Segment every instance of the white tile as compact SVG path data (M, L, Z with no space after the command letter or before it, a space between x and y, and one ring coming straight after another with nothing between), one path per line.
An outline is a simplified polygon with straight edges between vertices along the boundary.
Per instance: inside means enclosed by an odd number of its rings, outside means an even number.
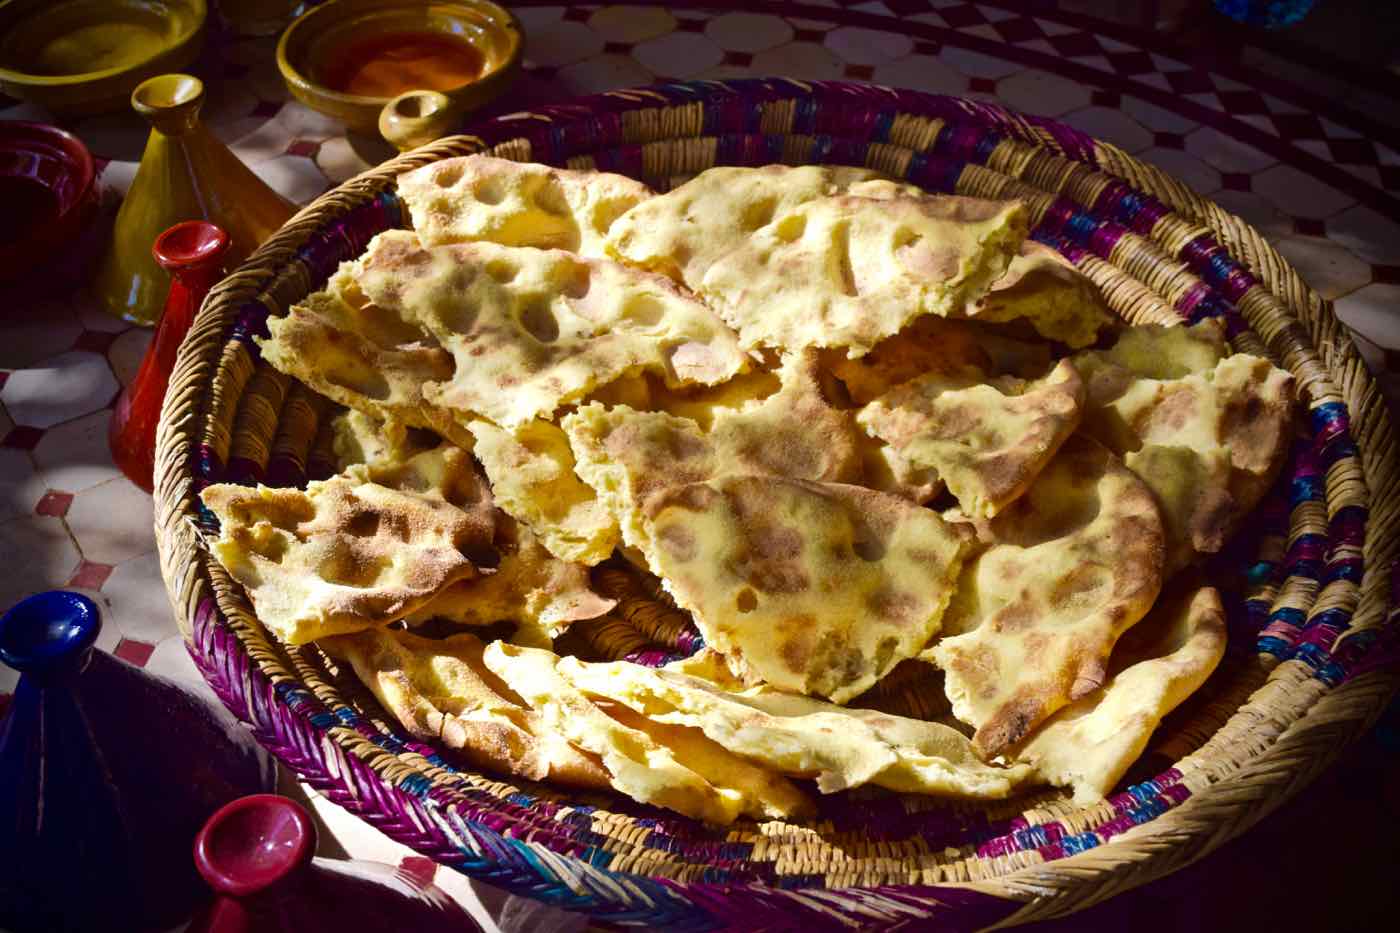
M1294 216L1313 218L1324 218L1354 204L1354 199L1292 166L1279 164L1253 176L1252 185L1253 190L1272 202L1282 210Z
M227 80L207 84L204 104L201 110L201 118L207 126L222 138L221 129L253 115L260 102L249 86L241 80Z
M1273 244L1312 288L1325 298L1334 299L1369 283L1372 277L1370 266L1357 258L1341 246L1321 238L1296 236L1282 239Z
M527 31L526 59L536 65L558 67L586 59L601 51L604 44L603 38L583 23L556 20Z
M219 705L218 697L203 678L188 652L183 637L177 632L167 636L157 644L146 664L144 670L170 679L186 690Z
M85 558L92 561L114 565L149 552L155 548L152 497L123 478L118 478L77 494L65 518Z
M283 155L261 162L255 169L257 175L274 190L295 204L304 205L325 191L329 186L325 176L312 159L293 155Z
M0 524L0 553L23 558L10 560L6 572L0 575L0 607L7 608L26 596L49 589L62 587L72 575L79 563L79 554L61 519L45 516L26 516Z
M1139 98L1128 95L1122 95L1120 105L1121 109L1143 126L1154 131L1181 134L1189 133L1199 126L1197 122L1167 109L1159 107Z
M819 20L788 16L784 20L796 29L824 32L835 28L836 24L829 20ZM937 25L944 25L942 18L932 14L924 14L919 16L908 17L911 21L926 22L932 22ZM928 20L924 17L933 17Z
M891 64L877 67L873 73L873 80L881 84L932 93L957 96L964 93L968 87L968 79L935 57L915 53Z
M1209 127L1201 127L1185 137L1186 150L1222 172L1237 173L1254 173L1278 161L1272 156Z
M293 100L284 105L275 117L275 122L289 142L297 139L321 141L342 135L345 131L344 122L311 109L297 101Z
M1221 207L1255 227L1259 232L1272 241L1292 234L1293 229L1292 219L1283 214L1271 203L1254 193L1229 190L1221 190L1211 194L1211 199Z
M132 327L130 323L104 310L100 301L86 289L80 289L71 295L67 301L70 309L84 330L109 333L120 333ZM109 163L106 171L111 171L113 167L121 163Z
M333 138L325 142L319 147L316 157L317 165L331 183L338 184L371 168L371 164L355 151L346 138Z
M2 318L4 337L0 342L0 369L16 369L29 366L72 347L82 329L68 302L60 300L24 301L7 304Z
M629 5L606 6L594 12L588 21L588 25L607 41L633 43L663 35L674 30L677 24L673 15L663 7L649 7Z
M941 15L936 12L928 12L906 17L910 22L914 22L931 25L938 27L947 27L947 22Z
M1320 123L1330 138L1337 139L1350 138L1348 139L1362 138L1362 134L1353 129L1339 124L1325 118L1320 118Z
M46 488L75 494L121 475L112 460L108 437L112 412L104 409L47 430L32 452Z
M556 81L571 94L588 94L649 83L654 76L628 55L604 54L560 69Z
M119 386L105 358L99 354L83 351L71 351L51 358L30 368L14 371L0 392L0 398L16 423L36 427L49 427L104 408L112 402ZM7 331L1 344L11 339L11 333Z
M1053 36L1065 34L1077 31L1075 27L1054 20L1048 19L1036 18L1034 21L1042 30L1046 35Z
M103 591L110 600L113 621L124 636L155 644L179 631L169 602L161 575L158 554L153 552L122 562L116 566L103 586Z
M1092 92L1085 85L1051 73L1030 68L1000 81L997 86L997 94L1012 108L1026 113L1050 116L1058 116L1089 105Z
M1328 238L1340 243L1357 256L1369 262L1390 265L1400 265L1400 226L1368 207L1356 206L1327 218L1326 225Z
M913 50L914 42L909 36L893 32L851 27L842 27L827 33L823 43L845 62L866 65L877 65L896 60L908 54Z
M281 127L273 120L268 120L251 133L234 141L229 147L236 156L255 171L261 163L284 154L289 141Z
M117 337L108 350L107 355L113 371L122 386L129 385L137 373L154 336L154 329L149 327L134 327Z
M851 6L851 10L857 12L880 16L890 16L894 15L892 10L885 4L876 0L868 0L870 1Z
M1007 77L1021 70L1024 66L1006 59L991 56L969 50L948 46L943 49L939 58L948 65L970 77L980 77L994 80Z
M702 34L687 32L673 32L639 44L632 51L633 57L655 75L670 77L688 77L719 64L725 53L715 41Z
M765 74L782 75L804 80L819 80L840 78L844 69L835 55L823 46L807 42L791 42L756 54L752 63L751 70L753 74Z
M1139 152L1151 146L1153 141L1152 134L1120 111L1102 106L1091 106L1070 113L1061 117L1064 122L1094 137L1114 144L1130 153Z
M1181 150L1153 147L1138 154L1140 158L1163 169L1177 180L1186 184L1199 194L1209 195L1219 189L1221 185L1220 173L1195 156Z
M32 515L37 504L48 488L34 465L29 453L19 449L0 447L0 522L20 516Z
M566 8L562 6L525 6L512 9L513 13L525 28L527 36L532 36L536 30L560 21Z
M1350 327L1387 350L1400 350L1400 285L1382 284L1371 284L1337 300L1334 306L1337 317Z

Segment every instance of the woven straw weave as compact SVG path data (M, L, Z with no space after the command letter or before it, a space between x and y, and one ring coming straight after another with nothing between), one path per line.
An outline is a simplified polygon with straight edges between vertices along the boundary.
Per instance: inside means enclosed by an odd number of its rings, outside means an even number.
M1311 780L1373 719L1397 687L1395 625L1388 615L1397 538L1396 460L1390 419L1360 359L1329 308L1255 230L1157 170L1065 126L974 102L860 85L771 80L697 83L615 93L489 121L474 135L441 140L353 179L315 201L211 293L182 349L160 425L157 458L157 526L163 572L193 655L211 685L267 746L323 793L422 853L486 881L616 924L698 929L879 927L918 919L958 930L1014 923L1070 912L1179 868L1250 826ZM607 795L581 796L470 772L403 734L368 694L313 647L286 649L272 641L203 543L216 527L196 496L209 482L295 484L330 473L328 422L334 406L260 362L253 337L383 229L406 224L393 190L397 174L442 158L482 151L516 159L621 172L660 188L715 164L828 163L867 165L935 190L1027 201L1037 238L1058 248L1098 284L1114 310L1133 323L1223 317L1237 348L1267 354L1294 373L1303 392L1297 441L1280 483L1241 539L1209 565L1210 575L1232 595L1228 656L1206 686L1166 721L1119 794L1093 807L1076 807L1057 791L989 805L857 791L824 799L819 822L806 826L742 823L721 831ZM599 580L623 601L613 620L575 640L579 652L651 663L694 647L689 621L623 574ZM871 700L887 709L923 713L918 682L883 684Z

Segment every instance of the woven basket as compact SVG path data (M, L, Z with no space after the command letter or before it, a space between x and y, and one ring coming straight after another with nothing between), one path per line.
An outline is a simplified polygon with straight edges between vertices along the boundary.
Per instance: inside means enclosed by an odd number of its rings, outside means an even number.
M618 925L708 929L880 927L919 920L961 930L1066 914L1186 865L1247 828L1313 779L1376 716L1397 686L1395 623L1389 616L1397 505L1394 441L1389 417L1358 355L1330 308L1255 230L1151 167L1063 125L969 101L862 85L774 80L682 84L613 93L486 122L475 135L444 139L348 181L308 206L211 293L182 349L160 425L157 458L157 527L163 572L192 654L211 686L266 746L318 790L408 846L483 881ZM262 363L252 338L384 229L406 223L393 189L398 173L447 157L483 151L515 159L620 172L659 186L717 164L834 163L870 166L934 190L1029 202L1036 238L1061 250L1100 286L1110 305L1130 322L1224 318L1237 347L1269 356L1292 371L1304 393L1297 441L1283 479L1242 539L1212 564L1211 574L1232 596L1228 656L1206 687L1166 721L1123 791L1094 807L1075 807L1058 791L989 806L858 791L823 799L820 822L806 826L742 823L723 831L605 794L572 798L550 787L474 774L405 735L368 694L312 646L288 650L271 640L203 542L216 525L196 496L211 481L291 485L329 473L328 402ZM605 640L617 651L666 647L679 631L639 594L635 610Z

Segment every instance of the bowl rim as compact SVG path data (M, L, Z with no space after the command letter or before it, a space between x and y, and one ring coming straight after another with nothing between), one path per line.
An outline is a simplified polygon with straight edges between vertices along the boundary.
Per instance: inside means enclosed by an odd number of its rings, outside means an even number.
M86 199L96 182L96 161L88 147L74 133L51 124L34 121L13 120L0 122L0 149L6 140L26 137L42 137L55 138L62 143L66 164L75 168L75 176L80 182L76 194L71 201L64 204L50 226L56 226L66 221L73 212L81 210Z
M340 92L314 81L291 61L288 51L294 36L310 27L319 17L331 17L347 3L342 0L329 0L309 8L289 24L282 32L276 48L277 67L288 85L301 93L315 96L342 106L361 108L373 108L376 114L395 96L378 97ZM524 27L512 10L491 0L390 0L379 5L367 8L370 12L385 13L407 6L432 6L473 8L482 9L505 20L502 30L510 40L510 49L505 58L494 67L484 69L478 77L469 82L440 92L451 98L465 89L477 87L517 68L523 56Z
M27 87L56 88L84 85L131 73L149 66L158 59L184 49L193 41L198 41L207 23L208 9L208 0L134 0L145 5L165 5L178 4L188 6L195 15L194 23L188 30L142 59L103 70L64 75L38 75L11 69L0 66L0 80ZM0 11L9 4L0 3Z

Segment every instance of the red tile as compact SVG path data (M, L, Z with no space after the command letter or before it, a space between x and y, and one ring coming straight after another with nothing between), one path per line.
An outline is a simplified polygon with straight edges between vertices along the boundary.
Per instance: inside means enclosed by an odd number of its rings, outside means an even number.
M820 44L824 41L825 33L816 30L796 29L794 32L794 41L800 41L811 42Z
M1252 188L1251 176L1249 174L1237 173L1222 173L1222 187L1227 190L1249 192Z
M1146 52L1138 50L1110 52L1105 56L1117 74L1125 76L1130 76L1155 72L1157 68L1151 57Z
M1121 104L1121 97L1118 92L1109 90L1094 90L1091 94L1091 101L1094 105L1112 108L1118 108Z
M930 56L937 56L941 51L942 47L941 43L930 41L917 41L914 46L913 50L915 54Z
M951 27L955 29L964 29L971 26L980 25L986 22L986 16L971 3L963 3L957 5L937 8L937 13Z
M562 19L566 21L585 22L591 17L594 11L590 9L585 9L578 7L569 7L563 14Z
M844 70L844 77L855 80L869 81L873 76L873 67L868 65L848 64Z
M1372 268L1374 282L1386 284L1400 284L1400 266L1388 265L1373 265Z
M139 640L122 638L116 647L113 653L118 657L138 667L145 667L156 646Z
M751 65L753 57L753 53L736 51L726 51L722 62L727 65L731 65L741 67L747 67Z
M420 885L426 885L432 883L439 865L431 859L419 856L405 856L398 866L399 872Z
M686 19L677 17L677 27L678 31L699 33L704 32L707 21L702 19Z
M1283 138L1288 140L1311 139L1322 139L1326 137L1319 118L1312 114L1304 113L1289 113L1287 114L1272 114L1271 118Z
M260 118L269 119L277 115L282 106L280 102L266 101L259 101L252 114Z
M993 24L993 28L1005 41L1012 43L1020 43L1044 37L1044 33L1040 26L1032 19L1026 16L1019 16Z
M17 425L10 430L0 442L1 446L32 451L44 434L44 429L21 425Z
M119 334L110 332L84 331L74 344L73 349L83 351L105 354Z
M1073 32L1050 37L1048 41L1061 55L1070 58L1074 58L1103 55L1104 51L1096 39L1090 34L1086 32Z
M969 91L979 93L995 93L996 89L996 81L988 78L973 77L969 79Z
M10 372L8 371L0 371L0 388L1 390L9 378Z
M1207 73L1195 70L1181 70L1163 73L1172 90L1179 94L1194 94L1215 91L1214 83Z
M1270 113L1266 103L1262 95L1256 91L1250 90L1233 90L1231 91L1217 91L1217 95L1221 102L1225 112L1235 116Z
M55 517L63 517L67 512L74 498L74 494L58 491L48 490L36 505L35 512L40 515Z
M1156 146L1167 149L1184 150L1185 137L1180 134L1162 132L1154 133L1154 142Z
M1379 159L1377 152L1373 144L1365 139L1347 138L1329 140L1328 147L1335 161L1343 164L1364 165L1373 165L1378 163Z
M287 146L286 153L290 155L311 158L315 156L319 148L319 143L311 140L295 140Z
M67 585L84 587L89 589L100 590L114 569L112 565L83 560Z

